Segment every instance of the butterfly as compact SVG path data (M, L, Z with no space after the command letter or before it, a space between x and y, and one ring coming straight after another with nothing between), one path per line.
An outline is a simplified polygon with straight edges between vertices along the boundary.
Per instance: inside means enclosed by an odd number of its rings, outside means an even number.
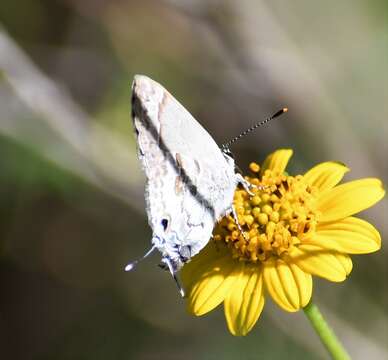
M211 237L215 223L223 217L232 213L238 225L233 203L235 189L240 184L249 191L252 187L235 168L235 161L229 149L229 144L251 130L253 127L240 135L226 145L219 147L211 136L175 98L160 84L146 76L135 75L132 87L132 116L137 142L138 156L146 176L145 193L146 210L149 224L152 230L152 247L143 257L147 256L156 248L161 254L161 263L173 275L183 295L182 290L177 281L176 274L182 266L203 249ZM126 265L126 271L131 270L138 261Z

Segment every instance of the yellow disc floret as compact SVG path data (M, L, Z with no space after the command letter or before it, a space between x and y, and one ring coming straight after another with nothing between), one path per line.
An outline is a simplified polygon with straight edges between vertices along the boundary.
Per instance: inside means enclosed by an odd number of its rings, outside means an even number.
M258 164L250 163L250 170L254 173L254 177L246 177L247 181L256 186L252 191L253 195L242 189L235 191L234 204L240 226L245 234L240 232L232 216L224 217L214 230L214 240L218 243L222 242L232 250L232 256L240 260L254 262L268 260L273 257L280 257L294 246L298 245L303 237L315 231L318 214L314 207L317 190L306 183L302 176L290 176L286 174L279 174L267 169L260 177L260 168Z

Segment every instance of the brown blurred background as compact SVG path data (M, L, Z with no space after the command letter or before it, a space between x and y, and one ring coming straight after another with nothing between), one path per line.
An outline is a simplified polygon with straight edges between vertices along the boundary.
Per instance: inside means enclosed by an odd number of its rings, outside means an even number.
M220 144L284 106L289 106L289 113L235 144L233 151L242 170L253 160L260 161L270 152L280 147L292 147L295 152L289 168L290 173L303 172L320 161L340 160L353 169L347 179L373 176L388 181L387 161L388 3L382 0L364 1L241 1L167 0L163 1L97 0L1 0L0 9L0 359L7 359L285 359L329 359L303 315L285 313L268 301L259 322L249 336L235 339L227 331L221 308L202 319L186 314L185 306L168 274L157 268L158 256L154 255L131 273L124 273L123 266L149 248L151 235L145 216L143 193L144 178L137 160L130 116L130 84L135 73L145 74L162 83L192 113ZM354 269L349 280L338 285L317 279L314 283L315 299L355 359L388 359L388 322L387 253L384 245L377 254L353 257ZM378 227L385 243L387 231L387 200L362 215Z

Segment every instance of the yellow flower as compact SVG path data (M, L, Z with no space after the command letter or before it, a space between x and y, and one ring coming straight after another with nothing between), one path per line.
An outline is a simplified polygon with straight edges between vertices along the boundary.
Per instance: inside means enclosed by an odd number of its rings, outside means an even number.
M327 162L317 165L303 175L291 176L284 172L293 150L281 149L268 156L261 168L255 163L250 164L250 169L255 175L245 179L260 188L253 190L253 197L241 188L235 191L234 204L244 236L240 232L231 216L224 217L215 228L212 241L182 269L182 280L187 290L188 310L198 316L208 313L223 302L228 328L233 335L246 335L257 321L263 308L267 294L285 311L294 312L307 305L312 295L312 274L336 282L344 281L352 269L352 262L348 254L362 254L377 251L381 245L381 239L378 232L371 224L352 215L370 207L383 198L385 192L379 179L368 178L337 185L349 169L343 164L336 162Z

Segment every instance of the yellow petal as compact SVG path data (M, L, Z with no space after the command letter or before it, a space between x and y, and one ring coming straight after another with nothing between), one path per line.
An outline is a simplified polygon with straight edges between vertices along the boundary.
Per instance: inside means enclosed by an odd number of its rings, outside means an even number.
M206 247L200 251L200 253L193 257L190 262L185 265L180 272L180 276L186 293L189 293L193 284L197 282L205 275L204 271L209 271L212 269L211 265L215 260L228 255L225 247L221 246L217 246L214 241L210 240ZM206 267L207 264L210 267Z
M235 261L230 257L224 257L215 259L209 264L205 264L197 269L202 275L192 286L188 295L188 311L198 316L202 315L212 310L220 304L224 300L232 286L238 278L239 272L241 271L242 263Z
M333 188L336 185L341 181L345 173L349 171L349 168L342 164L338 162L325 162L317 165L305 173L304 178L309 184L316 187L321 191Z
M335 222L318 224L316 231L311 237L302 240L303 243L315 244L320 247L330 250L335 250L342 253L355 254L361 254L370 253L379 250L381 246L381 238L379 232L369 223L356 217L349 217Z
M288 163L289 160L293 153L294 152L290 149L279 149L268 156L265 160L261 168L261 174L263 174L266 169L268 169L280 174L284 172Z
M238 336L244 336L250 331L257 321L261 313L264 306L263 283L261 270L257 265L245 264L244 268L235 284L225 299L224 306L224 310L227 323L229 329L232 334Z
M305 273L294 264L290 265L280 259L269 261L264 263L263 275L266 288L275 302L283 309L290 312L294 312L305 306L311 298L312 286L312 282L311 275Z
M327 222L338 220L352 215L370 207L380 200L381 200L385 193L381 180L374 178L367 178L350 182L337 186L322 193L317 200L317 210L322 212L322 214L318 221Z
M313 285L312 276L302 270L296 265L292 263L288 263L291 270L298 289L299 295L299 301L300 307L305 307L309 302L311 298L312 294Z
M304 271L312 275L320 276L321 277L334 282L340 282L346 279L347 274L341 262L334 256L335 252L324 249L315 245L304 244L293 248L289 255L289 261L291 261Z
M341 264L343 267L347 275L349 275L352 270L353 266L352 260L351 259L348 255L340 253L337 253L334 255Z

